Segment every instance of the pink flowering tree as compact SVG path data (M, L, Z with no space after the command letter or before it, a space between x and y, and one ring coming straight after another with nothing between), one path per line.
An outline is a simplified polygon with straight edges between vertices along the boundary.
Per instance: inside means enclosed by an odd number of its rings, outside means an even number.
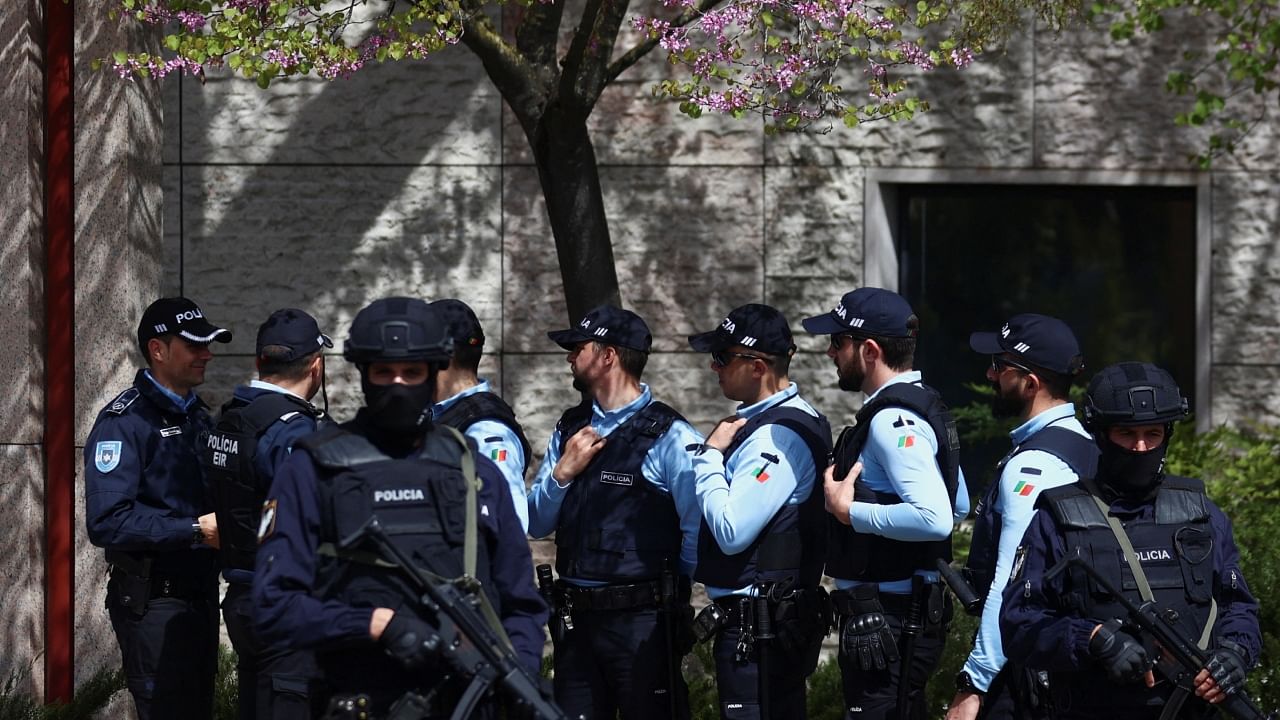
M657 91L678 101L683 112L695 117L707 112L763 118L766 129L776 132L822 124L904 120L927 108L927 101L909 93L910 78L939 67L964 68L985 48L1033 14L1056 23L1074 12L1074 0L667 0L633 13L629 0L581 0L570 17L566 0L513 0L503 9L506 33L496 28L493 9L475 0L119 0L119 12L164 28L163 56L120 52L108 61L122 76L162 76L176 71L200 75L211 66L227 67L264 87L281 78L309 74L332 79L350 76L371 63L422 58L457 42L474 52L522 127L536 163L558 255L570 315L575 318L597 303L619 300L618 283L588 119L606 86L655 49L686 72L661 84ZM628 24L641 32L623 34Z

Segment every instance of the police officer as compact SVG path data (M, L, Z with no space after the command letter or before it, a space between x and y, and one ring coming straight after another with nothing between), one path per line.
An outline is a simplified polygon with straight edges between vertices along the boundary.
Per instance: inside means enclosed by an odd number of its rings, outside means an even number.
M158 299L145 310L137 331L138 346L149 367L138 371L133 385L100 410L85 447L86 523L90 542L105 549L110 571L106 604L120 649L127 683L140 718L210 717L218 638L216 547L218 543L217 521L207 502L197 445L212 424L205 405L192 390L203 383L213 341L230 342L233 333L210 323L194 301L180 297Z
M824 480L827 508L832 515L826 570L838 587L832 598L841 626L840 662L847 718L922 718L925 711L924 686L939 664L951 607L938 582L937 559L950 560L952 523L968 514L968 496L958 458L959 444L954 421L938 394L923 384L920 372L911 370L919 322L906 301L895 293L877 288L861 288L845 294L833 311L802 321L807 332L830 335L828 354L835 364L841 390L863 392L867 396L853 427L844 431L835 448L835 466L826 470Z
M295 441L315 431L325 414L309 402L323 387L325 370L323 350L334 345L320 330L314 318L300 309L275 310L257 331L256 362L259 379L235 388L202 452L220 530L222 575L228 583L222 607L228 635L237 654L239 717L245 720L256 718L309 718L308 683L317 674L311 653L261 645L253 632L251 586L256 556L260 514L272 480Z
M501 474L455 431L430 422L436 374L449 360L452 344L437 313L419 299L392 297L373 302L356 314L343 353L359 370L365 403L351 422L326 428L298 442L276 476L263 514L253 593L256 628L264 642L314 649L331 701L352 701L361 696L375 718L393 707L433 703L429 715L446 714L459 688L441 683L444 670L432 667L423 642L434 614L418 603L419 591L367 533L372 516L400 550L420 563L418 569L451 579L463 575L472 556L475 574L526 670L537 673L544 639L545 605L533 585L530 553ZM464 452L472 456L480 484L473 515L467 512L468 479ZM478 541L469 544L467 528L478 524Z
M528 530L528 509L524 476L530 454L528 441L510 406L491 390L489 382L478 377L478 368L484 347L485 337L478 319L470 307L458 299L441 299L430 304L445 321L454 344L454 352L449 364L437 374L435 398L439 398L433 409L435 421L458 429L476 442L480 452L496 465L508 483L522 529Z
M1007 321L998 332L974 332L970 339L970 348L991 358L985 377L993 384L992 409L996 417L1017 417L1021 424L1010 434L1015 447L997 465L998 476L977 506L967 574L977 593L985 599L975 645L956 680L957 690L946 720L971 720L976 717L1018 720L1031 717L1039 708L1031 703L1032 679L1023 668L1006 667L999 637L1000 591L1006 586L1015 551L1033 514L1035 501L1041 491L1093 476L1099 450L1076 418L1069 394L1071 383L1083 367L1083 357L1073 331L1060 319L1038 314L1019 314Z
M1243 578L1229 520L1205 495L1202 481L1165 474L1164 460L1174 422L1187 416L1187 403L1170 374L1150 363L1126 362L1105 368L1090 381L1085 402L1085 423L1100 451L1096 479L1045 490L1016 554L1000 620L1004 650L1009 660L1048 671L1058 718L1124 717L1137 719L1180 716L1197 718L1205 714L1204 699L1213 704L1244 687L1245 672L1256 664L1262 646L1256 602ZM1077 553L1135 603L1154 600L1187 637L1211 653L1207 666L1182 688L1154 676L1149 668L1158 658L1149 641L1123 620L1127 613L1077 566L1049 579L1045 574L1069 554Z
M671 407L653 400L649 387L640 381L652 343L648 326L635 313L605 304L589 312L572 328L547 334L567 351L575 386L591 400L565 412L556 426L529 495L530 534L540 538L556 532L558 587L558 604L553 624L555 699L570 717L609 718L620 712L622 718L688 717L687 688L679 671L680 658L688 649L677 620L688 613L689 577L694 569L699 517L688 446L702 443L702 437Z
M831 624L824 618L825 592L819 588L825 556L826 525L818 474L825 467L831 447L831 432L826 418L800 397L797 385L789 380L789 366L796 349L788 323L777 309L757 303L734 308L716 329L688 338L694 351L711 353L711 365L725 398L741 402L735 414L721 421L693 457L697 496L702 517L695 580L704 583L709 597L722 613L724 626L716 636L713 650L722 718L806 718L805 679L815 669L822 638Z

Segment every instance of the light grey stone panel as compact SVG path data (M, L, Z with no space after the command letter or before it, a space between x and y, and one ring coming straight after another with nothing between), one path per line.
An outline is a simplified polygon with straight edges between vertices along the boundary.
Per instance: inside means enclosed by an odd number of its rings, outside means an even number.
M610 167L601 171L623 304L644 317L653 334L655 351L681 351L687 349L686 335L706 330L705 324L731 307L760 297L763 270L761 169L628 168ZM536 192L537 183L535 170L508 168L504 180L507 273L505 318L507 350L540 352L557 350L544 334L548 330L562 328L567 321L562 284L544 208Z
M186 191L185 288L214 321L231 327L236 335L226 352L252 354L257 327L274 308L297 306L312 313L339 344L357 311L374 299L398 294L429 299L454 295L470 303L487 329L500 327L501 268L498 169L469 167L261 167L207 167L194 170ZM501 335L490 331L489 350L500 350Z
M1211 425L1242 425L1250 423L1280 424L1280 366L1269 364L1265 365L1215 365L1212 369L1212 398Z
M906 93L928 100L932 109L906 122L874 121L849 129L837 120L829 133L821 134L827 123L815 125L809 132L787 134L766 140L766 160L772 164L853 165L904 167L1026 167L1032 163L1033 68L1032 59L1033 45L1029 34L1010 38L1007 48L990 50L965 70L942 69L925 73L914 72ZM852 64L840 79L854 103L865 103L866 89L862 68Z
M1280 198L1275 195L1280 176L1274 173L1214 173L1212 198L1213 228L1212 279L1212 359L1216 363L1272 364L1280 357L1280 328L1275 321L1280 315L1280 249L1276 229L1280 222Z
M848 277L832 276L818 276L800 279L796 278L769 279L766 302L782 311L790 324L797 347L801 353L824 353L829 344L829 335L812 335L805 331L802 325L803 319L823 314L835 307L844 294L861 286L860 273L851 273Z
M75 135L76 221L75 235L77 382L77 442L83 444L98 409L130 383L138 358L135 329L143 309L158 295L161 264L162 184L161 175L162 115L158 83L149 80L123 81L112 72L91 70L90 61L122 47L157 51L158 35L129 20L106 21L108 0L95 0L76 5Z
M190 159L183 156L181 124L180 101L183 86L188 83L198 83L198 81L187 77L180 77L175 74L161 80L161 105L166 121L163 134L162 161L167 165L176 164Z
M178 165L165 165L162 170L163 206L163 229L161 251L160 293L164 296L175 296L181 294L183 273L182 258L182 202L181 185L182 171Z
M379 64L373 63L348 79L293 78L277 81L263 92L254 81L232 76L226 71L209 71L206 84L183 81L183 158L188 162L248 163L491 164L498 162L500 99L477 58L464 48L454 47L426 60ZM173 123L166 131L176 133Z
M43 465L40 447L35 445L0 445L0 507L4 508L3 520L0 524L0 603L6 619L0 630L0 645L6 649L0 656L0 677L20 679L16 690L39 698L43 691L43 674L38 655L44 651L43 558L43 513L40 499L43 482Z
M852 424L854 415L861 406L864 398L861 392L847 392L840 390L837 384L837 376L834 364L824 353L808 352L800 352L792 359L790 378L799 386L801 394L818 410L827 416L834 434L838 435L840 429L845 425ZM826 340L824 336L823 341L825 346Z

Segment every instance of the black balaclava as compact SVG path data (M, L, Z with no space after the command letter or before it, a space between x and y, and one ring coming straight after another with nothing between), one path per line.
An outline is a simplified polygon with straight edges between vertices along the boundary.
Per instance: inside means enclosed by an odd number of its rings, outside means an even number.
M1097 477L1104 490L1114 494L1118 498L1140 500L1149 499L1158 488L1164 476L1164 463L1172 430L1172 425L1166 425L1165 439L1158 447L1142 452L1129 451L1111 442L1105 430L1094 438L1101 452L1098 462Z
M365 397L367 410L361 419L367 424L376 443L399 454L411 450L430 426L434 399L435 381L435 372L431 373L425 382L415 385L394 384L388 385L376 385L367 381L367 368L361 368L362 387Z

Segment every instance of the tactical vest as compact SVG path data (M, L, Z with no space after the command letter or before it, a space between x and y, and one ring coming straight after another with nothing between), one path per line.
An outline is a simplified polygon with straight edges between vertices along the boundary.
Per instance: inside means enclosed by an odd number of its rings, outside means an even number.
M1202 481L1167 475L1157 491L1153 517L1124 521L1123 526L1147 578L1156 603L1177 613L1177 621L1186 637L1199 638L1209 615L1213 586L1213 535ZM1044 490L1036 505L1050 512L1069 552L1079 548L1083 558L1136 604L1142 604L1138 585L1111 528L1084 482ZM1061 609L1102 622L1127 615L1124 608L1081 571L1074 569L1068 574Z
M531 448L521 426L517 421L514 411L503 399L491 392L478 392L458 399L444 411L434 415L434 420L439 423L453 427L464 433L475 423L482 420L491 420L499 422L508 427L515 435L520 443L526 465L531 457Z
M1010 461L1020 453L1037 450L1051 454L1066 463L1078 478L1091 479L1095 476L1099 451L1093 439L1079 434L1067 428L1049 425L1038 431L1004 457L996 466L996 477L976 507L974 528L967 568L969 578L975 592L982 596L987 594L994 579L1003 514L995 509L1000 487L1000 474ZM1034 476L1028 475L1028 480L1034 484Z
M614 430L588 466L570 484L562 504L556 534L557 555L556 568L559 575L578 579L620 583L659 579L665 568L677 573L683 535L673 499L648 481L641 472L644 458L655 442L681 417L678 412L661 402L651 402ZM585 403L568 410L557 423L561 453L569 437L590 423L591 406Z
M698 562L693 579L715 587L740 588L762 582L780 582L791 577L799 587L815 588L820 580L825 557L826 529L822 519L825 513L822 479L831 447L829 422L822 414L816 417L798 408L775 405L749 419L738 431L723 454L727 459L759 428L773 423L790 429L802 439L812 456L815 469L812 488L808 498L797 504L785 503L773 516L747 548L734 555L726 555L716 541L704 517L699 535Z
M466 481L460 465L462 446L443 432L427 432L421 449L407 458L390 458L364 437L338 427L329 427L300 440L295 447L307 450L319 470L320 537L315 594L322 599L334 599L352 606L389 608L412 613L429 622L415 599L420 595L402 571L382 557L373 541L359 538L361 529L374 514L393 543L423 570L450 579L464 573L464 540L466 524ZM501 613L498 596L492 590L486 541L477 542L476 575L496 612Z
M885 582L909 579L917 570L934 568L936 559L952 560L951 537L935 541L903 541L855 531L829 515L826 573L834 578L870 582ZM874 398L860 409L855 417L855 424L842 432L835 448L835 477L843 479L858 459L866 443L874 414L889 408L901 408L910 410L926 420L932 429L939 445L935 455L953 511L959 478L959 438L951 413L936 391L921 384L900 382L884 386ZM874 503L884 505L897 504L903 502L897 494L874 492Z
M215 511L220 539L219 556L223 568L253 570L258 544L258 526L263 504L273 478L259 476L255 463L259 441L268 428L278 422L313 422L323 414L307 401L289 394L273 392L256 398L250 402L234 400L226 405L213 429L209 431L200 449L200 453Z

